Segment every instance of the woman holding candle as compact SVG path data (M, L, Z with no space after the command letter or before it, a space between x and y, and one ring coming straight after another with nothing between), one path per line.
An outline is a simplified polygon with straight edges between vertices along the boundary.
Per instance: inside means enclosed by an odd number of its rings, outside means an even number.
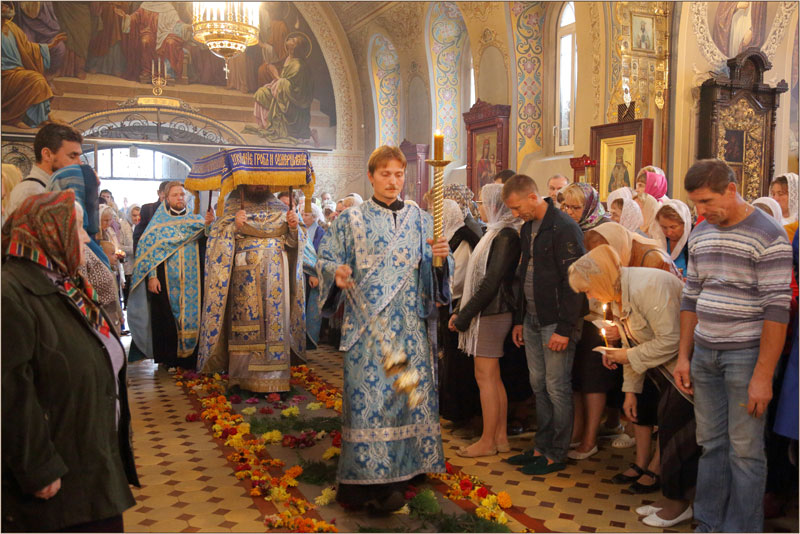
M615 349L601 348L604 365L614 368L622 364L624 374L625 412L633 421L637 420L638 413L635 393L641 392L645 380L651 380L659 391L658 416L662 489L663 499L637 509L637 514L644 516L643 522L650 526L666 528L692 518L691 501L697 474L697 464L701 451L695 440L695 424L692 398L678 390L673 381L672 372L676 364L680 335L680 306L682 283L678 278L662 270L622 266L619 255L608 245L602 245L589 252L569 267L569 285L577 292L586 293L587 297L608 303L621 336L623 348Z
M592 324L593 320L602 318L599 301L589 301L589 314L585 316L580 340L576 347L572 371L573 397L575 407L572 440L576 447L567 453L568 457L575 460L586 459L598 452L597 442L598 434L612 435L621 433L617 409L611 407L603 429L600 423L607 403L607 394L618 389L621 382L621 373L604 367L592 348L603 343L599 330ZM610 221L599 199L599 193L587 183L572 183L564 189L561 209L578 223L584 234L604 226Z
M503 185L498 184L487 184L481 190L481 203L479 207L482 219L487 220L487 233L483 236L470 257L465 278L462 296L458 311L450 317L449 330L459 332L459 349L475 357L475 377L479 387L483 422L483 431L480 439L468 447L461 447L458 451L459 456L468 457L490 456L510 450L507 435L507 396L500 374L499 360L503 355L503 343L512 326L513 297L513 284L520 253L520 247L518 231L519 221L502 200Z

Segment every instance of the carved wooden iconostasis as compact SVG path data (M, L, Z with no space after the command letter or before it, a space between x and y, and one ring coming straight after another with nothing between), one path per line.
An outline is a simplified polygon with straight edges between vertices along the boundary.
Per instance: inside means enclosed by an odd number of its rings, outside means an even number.
M700 100L700 126L707 133L699 136L698 158L718 158L729 164L737 175L742 196L749 201L768 194L769 184L774 172L774 159L776 112L780 103L780 95L788 90L788 84L782 79L774 88L764 82L764 72L771 69L772 65L765 54L756 48L749 48L727 61L731 76L719 75L713 76L702 84Z
M509 123L511 107L507 105L493 105L479 99L468 112L463 114L467 132L467 184L477 197L482 186L491 183L492 179L496 173L509 167Z

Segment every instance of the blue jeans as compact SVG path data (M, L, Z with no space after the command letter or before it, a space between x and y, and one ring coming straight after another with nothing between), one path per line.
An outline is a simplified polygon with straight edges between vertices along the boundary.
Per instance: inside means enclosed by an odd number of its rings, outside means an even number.
M699 463L693 517L698 521L697 532L761 532L763 528L763 499L767 473L764 436L766 414L756 419L747 413L748 387L759 353L759 347L735 350L712 350L696 344L690 370L694 388L694 408L696 419L696 438L703 451Z
M553 351L548 348L549 341L556 328L556 324L541 326L534 315L526 314L523 332L531 387L535 396L537 425L538 429L535 435L535 450L556 462L564 462L568 451L573 423L573 404L571 378L571 373L575 351L575 340L571 337L567 348L562 351Z

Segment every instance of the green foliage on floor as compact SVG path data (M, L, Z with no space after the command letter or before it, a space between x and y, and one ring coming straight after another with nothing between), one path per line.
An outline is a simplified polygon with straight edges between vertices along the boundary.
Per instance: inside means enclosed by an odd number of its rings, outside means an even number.
M303 469L303 473L296 478L300 482L318 486L329 485L335 482L338 463L337 461L310 461L304 459L298 454L298 463Z
M252 434L259 435L274 430L278 430L283 434L308 430L313 430L317 432L324 431L328 433L333 430L341 430L341 417L315 417L311 418L295 417L282 417L252 416L249 421Z

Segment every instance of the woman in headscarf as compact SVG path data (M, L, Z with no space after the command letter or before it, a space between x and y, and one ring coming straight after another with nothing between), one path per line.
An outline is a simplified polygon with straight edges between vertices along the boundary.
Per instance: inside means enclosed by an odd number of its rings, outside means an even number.
M478 220L479 214L475 202L473 201L474 193L464 184L446 184L443 189L443 198L454 200L459 206L464 214L464 223L477 235L482 236L484 232L484 228ZM430 208L432 204L430 199L432 193L431 189L426 195L425 199Z
M651 445L653 428L657 423L657 413L658 393L653 384L645 382L642 391L636 393L638 410L638 419L633 424L633 434L635 438L635 461L629 465L628 469L612 477L612 482L616 484L631 484L629 491L639 494L648 493L658 490L659 484L657 477L660 470L660 466L658 450L651 455ZM668 272L680 278L680 274L669 257L656 242L629 230L616 223L607 223L585 233L585 247L589 251L604 245L609 245L619 255L621 265L625 267L646 267L658 269ZM607 340L613 344L621 338L615 326L606 328ZM612 446L619 447L632 444L627 434L612 442Z
M483 426L481 438L474 444L459 449L458 454L465 457L489 456L510 450L507 434L507 396L500 374L499 360L503 355L503 343L512 326L513 298L513 281L520 254L518 229L521 224L502 200L503 185L498 184L487 184L481 189L480 215L487 223L487 232L481 239L469 260L459 310L450 317L449 330L459 332L459 348L475 358L475 375L480 391Z
M632 421L639 421L640 414L635 393L641 392L645 381L652 381L658 393L659 448L663 499L635 510L647 526L666 528L692 518L693 512L691 505L701 450L696 441L693 399L675 386L672 372L676 366L680 337L680 304L683 285L679 279L661 270L625 267L611 246L603 245L589 252L569 267L569 281L573 291L586 293L588 297L608 304L615 324L621 335L623 348L606 348L603 343L599 345L604 365L611 367L624 366L625 413ZM763 495L753 495L760 500Z
M126 385L126 360L123 348L98 303L93 286L78 273L89 236L82 227L83 214L73 192L46 193L30 197L11 215L2 230L2 345L13 350L4 350L2 361L3 503L2 526L4 531L27 531L123 532L122 513L136 503L128 484L139 485L130 443L130 417Z
M794 173L787 173L774 177L770 185L770 197L774 199L779 203L782 213L782 223L787 232L790 243L793 239L794 235L798 228L798 198L800 194L798 191L798 175Z
M754 206L762 210L773 218L782 226L783 220L782 211L778 202L774 199L770 197L761 197L750 203Z
M86 244L86 262L81 267L82 273L97 291L100 303L110 318L112 326L117 334L121 332L123 320L122 312L119 300L119 291L117 282L111 268L109 259L96 238L100 228L99 222L98 189L99 181L92 167L88 165L71 165L61 169L52 175L48 191L61 191L72 190L75 195L76 201L82 208L85 214L83 225L91 240Z
M598 302L589 301L589 314L585 316L580 339L576 346L572 372L573 398L575 408L573 430L571 442L576 447L567 453L568 458L579 460L587 458L598 452L597 439L600 432L601 421L607 401L607 394L619 388L622 374L604 368L592 350L598 343L602 343L599 332L590 322L603 313ZM588 183L571 183L563 192L563 201L560 208L577 222L584 234L611 222L600 201L598 192ZM618 410L612 407L617 403L610 403L605 426L602 430L604 434L618 434L623 431L619 426Z
M133 229L139 222L141 218L141 209L138 205L134 204L129 209L124 220L121 222L121 235L120 248L124 254L123 261L123 272L125 278L123 288L123 295L125 307L127 307L127 303L130 286L130 280L132 276L135 259L133 248Z
M619 198L615 198L609 205L610 217L612 221L620 224L627 229L633 232L640 232L640 228L643 222L643 217L639 206L633 199Z
M580 182L570 184L564 189L563 194L564 199L561 205L561 209L567 213L574 220L584 232L608 221L608 216L600 201L598 192L590 185L586 183Z
M439 372L440 415L453 423L453 428L460 432L470 432L468 426L472 419L479 414L480 406L478 387L476 380L473 359L458 348L458 334L446 329L449 319L449 310L444 306L440 308L440 337L443 357L440 361ZM453 199L443 199L443 235L448 239L454 262L454 273L451 279L451 301L452 309L457 310L462 296L467 269L472 252L478 244L481 238L465 225L463 211Z
M664 171L658 167L650 165L644 167L637 173L636 182L636 193L646 193L654 197L657 202L661 203L669 198L666 195L668 188L668 183Z
M683 279L688 263L688 240L692 227L692 216L689 207L682 201L675 199L668 199L663 203L656 216L666 243L666 249Z
M639 204L643 218L643 222L640 230L645 236L658 242L663 249L666 250L666 241L656 218L656 216L661 205L653 196L646 193L638 193L634 200Z

